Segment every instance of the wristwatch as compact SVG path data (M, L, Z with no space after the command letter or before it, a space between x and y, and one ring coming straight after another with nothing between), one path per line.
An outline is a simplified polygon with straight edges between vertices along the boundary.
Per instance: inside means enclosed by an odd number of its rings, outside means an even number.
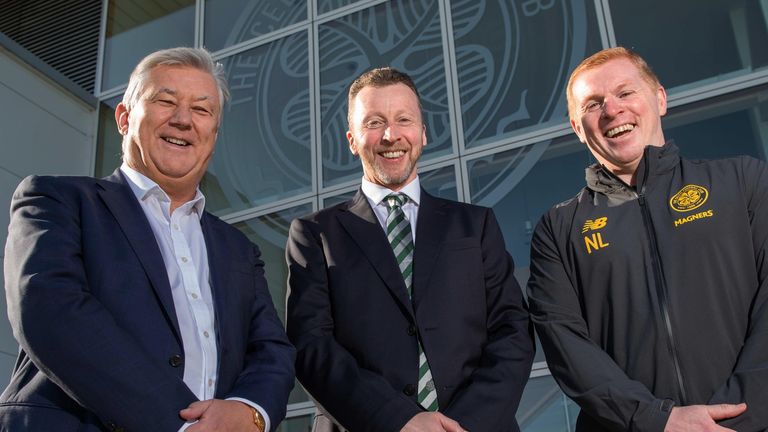
M256 409L254 407L250 407L252 411L253 421L254 425L255 425L259 432L266 432L265 430L266 424L265 420L261 413Z

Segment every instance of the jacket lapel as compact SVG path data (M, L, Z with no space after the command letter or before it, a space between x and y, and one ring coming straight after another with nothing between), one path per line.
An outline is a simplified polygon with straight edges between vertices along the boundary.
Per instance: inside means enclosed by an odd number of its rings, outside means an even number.
M414 308L418 308L419 303L425 296L427 286L445 237L444 226L440 221L444 221L446 216L439 201L422 189L418 215L414 256L413 283L413 300Z
M413 308L403 278L385 234L363 192L359 189L346 211L340 213L337 217L342 225L370 263L395 298L409 315L413 317Z
M207 212L204 212L201 222L201 226L205 242L208 259L210 280L209 281L215 313L215 327L217 338L217 350L220 359L222 355L222 346L221 341L222 329L222 322L227 316L227 294L226 289L228 280L230 260L225 258L232 252L227 250L226 242L220 240L225 238L223 233L218 233L219 228L213 223L214 217Z
M121 172L117 169L113 174L97 183L98 193L120 226L122 231L142 265L159 300L163 307L167 319L171 323L177 339L181 343L180 332L165 264L151 228L141 207Z

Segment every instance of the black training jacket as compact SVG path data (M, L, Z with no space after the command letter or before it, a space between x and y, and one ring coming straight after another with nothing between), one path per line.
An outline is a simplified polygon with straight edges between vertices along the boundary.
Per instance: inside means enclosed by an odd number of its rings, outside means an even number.
M630 187L602 167L587 168L587 186L574 198L550 209L537 225L532 241L531 274L528 289L531 313L552 373L564 392L582 407L576 431L663 431L672 405L748 402L747 413L719 423L741 432L768 430L768 195L768 164L748 157L709 161L696 161L679 158L677 147L671 142L662 147L647 147L637 172L636 188Z

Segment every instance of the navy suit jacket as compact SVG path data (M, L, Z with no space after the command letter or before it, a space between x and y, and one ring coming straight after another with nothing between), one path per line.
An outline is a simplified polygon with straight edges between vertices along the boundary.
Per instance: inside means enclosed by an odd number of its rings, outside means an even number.
M297 348L297 376L302 384L336 423L352 431L396 431L421 410L415 393L418 376L418 337L427 356L437 390L440 411L472 432L519 430L514 417L530 371L534 350L528 313L500 230L491 209L435 198L422 191L417 224L413 270L413 292L411 301L387 237L361 190L354 199L292 222L286 251L289 266L288 335ZM314 430L338 430L320 416Z
M10 225L5 254L5 282L11 326L21 348L11 382L0 398L0 430L7 431L177 431L183 424L178 412L197 399L182 380L184 364L182 342L164 262L149 224L135 197L119 170L103 180L84 177L27 177L19 186L12 200ZM284 416L289 392L293 386L295 353L275 312L267 287L259 250L239 231L206 212L201 220L208 255L215 314L219 368L215 398L241 397L259 404L268 412L274 429Z

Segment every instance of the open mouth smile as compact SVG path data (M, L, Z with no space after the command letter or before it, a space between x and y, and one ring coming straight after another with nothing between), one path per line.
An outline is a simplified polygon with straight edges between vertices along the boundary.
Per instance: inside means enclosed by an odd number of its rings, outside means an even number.
M627 123L611 129L605 132L605 136L609 138L613 138L619 136L621 136L631 131L635 128L634 124Z

